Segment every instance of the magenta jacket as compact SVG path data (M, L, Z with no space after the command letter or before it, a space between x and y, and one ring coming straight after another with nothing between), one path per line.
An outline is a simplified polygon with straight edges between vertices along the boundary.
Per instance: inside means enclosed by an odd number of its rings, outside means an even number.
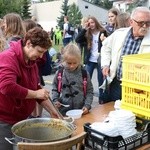
M21 40L19 40L19 41L11 43L10 48L0 53L0 121L7 122L5 123L13 124L17 123L17 122L27 118L32 112L35 107L36 101L35 99L25 99L28 89L35 90L39 89L38 85L39 81L38 73L38 69L35 61L30 62L30 64L26 64L24 59Z

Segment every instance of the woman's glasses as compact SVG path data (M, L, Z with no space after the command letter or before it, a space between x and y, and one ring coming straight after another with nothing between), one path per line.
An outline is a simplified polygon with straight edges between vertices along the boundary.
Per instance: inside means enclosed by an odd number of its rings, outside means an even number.
M146 27L150 27L150 21L137 21L133 19L131 20L133 20L137 23L139 27L144 27L142 26L146 25Z

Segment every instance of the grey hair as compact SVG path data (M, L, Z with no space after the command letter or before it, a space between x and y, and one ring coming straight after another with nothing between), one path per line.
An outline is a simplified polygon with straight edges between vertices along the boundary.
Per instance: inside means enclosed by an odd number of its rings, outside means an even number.
M135 17L137 12L149 12L150 14L150 10L146 7L137 7L132 11L131 15L131 19L135 19L133 18Z

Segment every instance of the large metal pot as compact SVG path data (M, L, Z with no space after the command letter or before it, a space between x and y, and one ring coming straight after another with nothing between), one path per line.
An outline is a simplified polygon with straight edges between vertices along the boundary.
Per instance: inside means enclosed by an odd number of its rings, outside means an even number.
M13 125L11 129L14 136L14 138L12 139L5 138L9 143L13 143L14 146L14 149L17 150L16 145L16 143L21 142L48 142L60 140L68 138L71 136L75 128L74 128L73 124L70 123L63 120L51 118L35 118L31 119L25 120L19 122L14 125ZM13 139L13 142L12 141Z

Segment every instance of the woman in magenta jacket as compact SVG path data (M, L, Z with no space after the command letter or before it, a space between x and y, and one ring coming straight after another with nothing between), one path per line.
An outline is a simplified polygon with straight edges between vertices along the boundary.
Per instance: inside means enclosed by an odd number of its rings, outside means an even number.
M10 43L10 48L0 53L0 149L7 150L5 149L11 150L13 149L11 144L7 143L4 138L12 136L11 129L12 125L22 120L27 118L32 112L35 107L36 101L40 104L50 113L51 117L59 118L60 117L50 101L49 100L49 92L45 89L41 89L39 83L39 79L37 63L36 64L37 59L42 57L43 55L51 45L51 43L47 32L40 28L36 27L27 32L23 40L15 41Z

